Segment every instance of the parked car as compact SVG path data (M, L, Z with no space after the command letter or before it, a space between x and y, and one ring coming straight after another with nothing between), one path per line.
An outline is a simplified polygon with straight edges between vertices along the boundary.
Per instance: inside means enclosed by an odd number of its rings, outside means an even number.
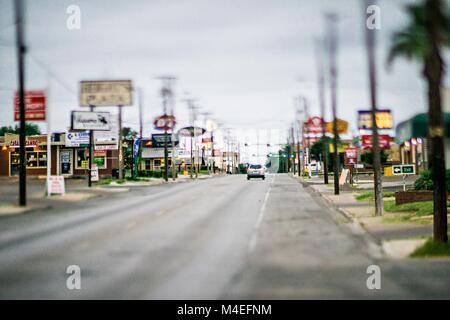
M247 180L249 180L252 178L262 178L264 181L265 177L265 170L263 166L258 164L249 165L249 166L247 170Z

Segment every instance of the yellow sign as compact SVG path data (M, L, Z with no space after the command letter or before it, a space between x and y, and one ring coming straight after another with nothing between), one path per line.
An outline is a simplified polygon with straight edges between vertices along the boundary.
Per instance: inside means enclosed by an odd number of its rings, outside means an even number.
M341 119L337 119L337 126L338 134L347 134L348 132L348 127L349 123L346 121ZM333 122L326 122L326 124L327 132L332 134L334 133L333 126Z
M390 167L385 167L384 170L384 176L393 176L393 173L392 166L388 166Z
M89 161L87 160L82 160L81 163L81 168L86 169L89 167Z
M380 110L376 112L376 121L378 129L393 129L393 123L392 114L390 110ZM372 115L371 111L362 110L358 112L358 129L367 129L372 130Z
M340 153L344 153L345 151L346 146L342 145L338 145L338 152ZM329 146L329 153L332 154L334 153L334 147L333 143L330 143Z

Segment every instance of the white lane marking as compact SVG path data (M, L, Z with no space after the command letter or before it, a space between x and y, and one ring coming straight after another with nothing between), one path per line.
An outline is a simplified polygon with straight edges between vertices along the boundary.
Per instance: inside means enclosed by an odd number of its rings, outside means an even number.
M261 207L260 212L254 227L252 236L251 237L249 244L249 251L251 252L255 249L257 241L258 235L258 231L263 220L263 219L266 209L267 202L269 197L272 186L272 183L271 183L267 192L264 199L263 203Z

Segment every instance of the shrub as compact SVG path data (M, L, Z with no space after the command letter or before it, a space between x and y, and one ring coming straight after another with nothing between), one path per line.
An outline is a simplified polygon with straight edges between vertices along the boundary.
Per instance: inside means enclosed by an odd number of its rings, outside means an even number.
M421 173L419 178L415 181L414 186L415 190L432 190L433 188L433 184L431 172L430 170L426 170Z
M415 190L433 190L433 187L432 174L431 170L426 170L421 173L419 178L415 181L414 186ZM447 192L449 192L450 194L450 169L449 169L447 170L446 171L446 180Z

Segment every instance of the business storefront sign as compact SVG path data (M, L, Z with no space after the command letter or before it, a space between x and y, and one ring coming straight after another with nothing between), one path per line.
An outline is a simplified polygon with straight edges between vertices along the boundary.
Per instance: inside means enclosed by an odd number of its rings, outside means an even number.
M378 129L393 129L393 121L392 114L391 110L386 109L384 110L378 110L376 113L376 123ZM371 130L373 126L372 125L372 112L369 110L358 110L358 128L364 130Z
M95 145L94 150L99 150L99 151L103 150L107 151L105 150L118 150L118 144L116 143L117 144L99 145Z
M155 148L163 148L165 144L165 139L167 139L167 143L168 147L172 148L172 134L166 134L168 135L162 134L152 134L152 147ZM177 139L177 137L175 137L175 146L177 146L179 142Z
M94 112L76 111L72 111L72 130L87 130L106 131L110 130L110 112Z
M48 137L44 136L27 136L25 142L26 148L33 148L38 147L41 143L46 143ZM19 135L13 134L5 134L5 145L10 147L11 148L19 148L20 144Z
M25 91L25 121L46 121L46 99L45 92L41 90L37 91ZM20 99L19 94L17 91L14 98L14 121L20 121Z
M390 136L388 135L379 135L379 142L380 148L385 149L389 149L390 147ZM372 142L373 136L371 135L361 135L361 143L362 145L365 149L372 148Z
M85 146L89 145L89 132L74 132L70 131L66 133L65 138L65 146L68 147L76 147Z

